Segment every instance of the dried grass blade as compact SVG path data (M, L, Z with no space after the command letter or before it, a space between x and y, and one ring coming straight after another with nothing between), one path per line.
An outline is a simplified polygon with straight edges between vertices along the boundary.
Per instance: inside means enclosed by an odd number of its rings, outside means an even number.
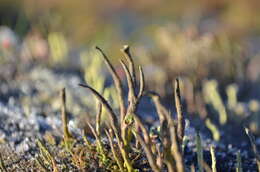
M91 131L96 139L97 143L97 150L101 155L103 159L103 160L107 159L103 146L103 145L100 138L97 134L96 132L90 123L87 122L88 125Z
M112 131L109 133L106 129L105 132L108 138L112 152L115 159L120 170L120 171L124 171L123 164L123 163L121 159L118 155L116 151L115 150L115 149L113 145L112 137L113 137L112 135Z
M37 139L36 142L38 146L39 147L41 152L42 152L43 156L50 165L51 163L54 172L58 172L58 170L55 159L54 157L45 145L40 139Z
M88 150L92 150L91 142L89 141L86 135L84 130L83 129L81 136L82 134L82 137L88 149Z
M36 163L37 163L44 172L49 172L50 170L46 167L45 166L40 157L39 156L35 158ZM6 172L8 171L3 171Z

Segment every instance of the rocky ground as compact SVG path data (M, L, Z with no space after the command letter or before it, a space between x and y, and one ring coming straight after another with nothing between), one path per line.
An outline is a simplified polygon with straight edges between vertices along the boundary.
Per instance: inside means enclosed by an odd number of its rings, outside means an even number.
M94 106L93 98L85 89L79 89L78 84L84 82L78 72L73 71L53 70L38 66L31 66L30 69L24 69L23 73L17 74L11 79L6 77L11 75L3 75L0 85L0 147L2 157L9 171L37 171L34 157L39 153L35 143L36 138L46 138L50 133L54 140L59 141L62 137L60 113L60 104L59 91L65 87L67 91L67 103L70 115L70 119L69 126L70 130L82 140L80 128L83 126L82 121L90 119L93 111L92 107ZM205 160L209 165L211 162L209 147L213 144L216 148L216 154L218 167L218 171L235 171L236 161L236 152L241 149L241 153L244 171L257 171L256 163L252 154L250 145L246 142L241 142L240 147L235 147L230 144L216 143L206 134L202 134L202 138L204 150L204 156ZM195 163L196 166L195 129L190 125L186 126L187 145L185 149L185 161L188 167ZM151 123L156 124L155 118L149 118L146 114L147 120ZM147 113L150 108L144 108L143 113ZM257 139L258 146L260 146L260 139ZM53 150L60 149L52 146ZM226 137L232 137L226 133ZM74 170L72 165L69 169ZM82 116L87 116L87 118L82 118ZM187 119L187 124L191 123ZM149 112L150 115L155 112Z

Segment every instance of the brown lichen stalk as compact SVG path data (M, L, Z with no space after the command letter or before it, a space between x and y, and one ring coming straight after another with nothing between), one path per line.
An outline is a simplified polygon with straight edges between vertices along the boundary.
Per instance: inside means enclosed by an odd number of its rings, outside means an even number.
M70 138L72 138L72 136L69 131L68 128L68 119L66 109L66 92L65 88L63 88L60 93L61 101L61 113L62 119L63 129L64 139L66 140Z
M175 103L177 114L177 132L179 143L181 146L183 139L184 135L185 123L184 114L182 108L180 91L179 80L180 79L176 78L175 83Z
M101 54L109 71L112 76L114 82L118 95L118 100L120 108L120 122L122 122L123 121L125 116L125 112L124 97L122 85L122 83L117 73L116 72L116 71L112 65L108 58L101 48L100 48L96 46L96 48Z

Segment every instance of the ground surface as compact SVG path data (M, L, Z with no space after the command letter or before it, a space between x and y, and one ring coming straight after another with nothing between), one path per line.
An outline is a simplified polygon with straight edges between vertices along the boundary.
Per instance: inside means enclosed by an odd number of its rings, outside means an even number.
M82 83L83 80L79 73L74 71L70 72L65 72L62 70L53 70L42 67L31 66L31 68L24 69L20 74L11 79L6 77L12 77L7 75L3 76L2 82L0 84L0 143L1 155L8 170L13 171L36 171L40 167L35 163L35 158L39 152L34 141L38 138L54 138L55 142L59 143L62 138L59 97L58 93L61 88L66 87L68 98L68 107L69 111L72 115L69 124L70 129L79 139L77 144L82 146L83 142L81 136L82 119L87 120L81 116L86 115L91 118L91 108L93 105L93 99L87 91L78 88L78 83ZM222 133L227 139L217 143L210 139L210 134L201 130L203 143L205 160L210 166L211 162L209 147L213 144L216 148L217 165L218 171L235 171L236 161L236 152L241 149L241 153L244 171L257 171L256 163L252 154L250 145L247 140L238 139L223 130ZM187 123L191 124L186 126L186 134L188 141L187 147L185 149L185 162L188 167L195 163L196 166L195 130L193 126L201 125L196 121L191 122L187 118ZM152 108L148 108L144 105L144 109L140 111L144 119L150 122L151 126L157 124L155 116L148 116L155 114ZM64 153L62 149L56 146L51 145L47 143L52 151L57 155L57 160L58 164L65 164L69 160L59 155ZM143 154L136 164L147 166L147 162ZM91 170L97 170L98 172L98 167L94 169L95 163L92 162ZM65 168L74 171L75 167L72 165ZM258 146L260 146L260 139L256 139ZM93 161L96 157L93 155ZM89 171L88 168L83 170ZM232 144L232 139L235 142ZM146 168L141 168L143 171Z

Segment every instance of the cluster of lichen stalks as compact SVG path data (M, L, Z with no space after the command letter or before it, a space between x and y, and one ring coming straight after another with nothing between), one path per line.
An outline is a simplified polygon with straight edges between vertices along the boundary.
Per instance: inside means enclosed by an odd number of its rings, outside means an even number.
M117 171L126 171L131 172L140 170L134 168L135 161L140 154L135 157L129 156L134 152L139 152L143 149L152 171L159 172L166 168L168 172L174 172L195 171L194 166L185 167L183 149L183 144L185 124L184 116L182 108L179 81L178 79L175 80L174 89L175 104L177 115L176 121L166 108L161 104L159 94L149 91L144 92L145 84L143 71L141 66L138 67L139 71L139 85L137 82L134 62L131 55L129 46L125 46L122 50L126 61L120 60L123 69L127 80L128 90L128 102L124 103L124 97L123 84L111 63L105 53L98 47L95 48L100 52L109 71L112 76L117 93L117 100L119 104L119 116L112 108L102 95L89 85L83 84L79 84L79 86L86 88L95 96L98 101L95 128L89 123L88 124L96 140L94 148L85 135L83 136L87 149L91 150L95 149L99 156L100 161L106 170ZM138 106L141 99L145 94L151 97L155 105L160 122L160 127L159 138L161 142L161 147L154 143L154 138L148 131L141 119L137 113ZM64 144L67 151L71 153L73 163L80 169L84 169L86 165L82 152L77 155L72 149L74 138L68 129L68 123L66 111L66 99L65 88L61 92L61 99L62 103L61 110L64 138ZM196 138L197 159L198 169L201 172L205 170L216 172L216 164L215 149L211 147L212 164L211 168L206 164L203 158L203 150L199 133L197 133ZM107 125L107 129L104 130L109 142L110 148L112 152L112 157L109 156L101 139L101 121L102 107L107 113L109 120ZM52 171L59 171L54 157L42 142L38 139L37 143L42 154L52 167ZM260 171L259 155L256 148L254 137L250 134L249 130L246 130L254 151L259 171ZM242 165L240 152L237 152L236 172L242 172ZM48 169L38 158L37 162L46 172ZM108 167L111 160L116 163L116 167Z
M111 73L117 93L119 105L119 115L115 112L103 96L90 86L85 84L78 84L82 87L86 88L93 93L99 103L96 118L96 125L95 130L90 123L88 124L96 140L96 151L100 154L100 158L103 163L112 158L106 155L104 145L101 140L101 128L100 130L102 107L106 110L109 120L108 126L105 132L109 142L113 157L112 157L116 163L119 171L128 171L130 172L138 170L133 167L135 162L130 155L133 150L141 150L141 146L143 147L148 161L153 171L159 172L166 165L170 172L178 171L183 172L185 169L181 146L183 141L185 124L181 104L179 82L176 78L175 85L175 98L177 114L177 121L173 120L172 116L160 102L159 95L153 92L144 92L145 84L143 71L141 66L138 67L139 71L139 85L137 82L134 62L131 55L129 46L125 46L122 50L126 61L120 60L123 69L127 80L128 90L128 103L123 102L125 97L122 85L122 82L108 58L102 50L98 46L96 48L101 54L110 73ZM161 128L160 134L160 138L162 141L162 149L155 146L153 139L137 114L137 109L140 101L144 94L150 95L155 104L159 116ZM72 137L67 127L67 121L66 117L64 97L62 97L63 103L62 113L64 137L64 143L68 142ZM91 146L89 141L85 138L87 145ZM118 150L114 149L118 146ZM115 137L116 142L113 141Z
M142 67L139 66L139 84L137 83L135 67L130 51L129 47L125 46L122 50L126 61L120 60L126 76L128 88L128 103L124 103L124 93L121 80L105 54L99 47L95 47L102 55L108 69L112 76L117 93L119 105L119 115L112 109L107 100L91 86L84 84L79 84L79 86L86 88L91 91L98 101L95 129L89 122L88 124L96 140L94 146L84 134L85 148L91 152L95 151L99 156L99 160L105 170L114 171L129 171L127 172L139 171L135 163L136 159L141 156L145 156L149 164L152 171L159 172L165 169L170 172L196 171L194 166L186 167L184 161L183 146L185 122L182 108L179 81L178 79L175 80L174 89L175 105L177 113L177 119L175 120L166 108L161 104L159 95L154 92L148 91L144 92L145 84ZM85 161L87 154L84 154L84 148L79 151L74 151L73 146L77 139L72 135L68 129L68 122L66 110L66 97L65 88L61 92L61 112L63 127L63 144L66 150L69 154L71 158L71 162L81 171L86 170L87 165ZM154 143L154 136L150 134L141 119L137 113L137 110L140 100L145 94L151 97L155 105L160 122L160 130L158 136L162 146ZM55 157L42 140L37 140L37 144L41 153L36 158L36 162L43 171L59 171ZM197 158L198 170L201 172L205 170L216 172L216 163L215 150L211 146L212 167L210 168L203 159L203 150L200 136L198 133L196 137ZM109 120L107 127L104 131L108 141L112 155L108 153L106 143L102 142L101 119L102 109L106 110ZM257 161L258 167L260 171L259 155L256 149L254 138L247 130ZM237 157L237 166L236 170L239 172L243 170L239 151ZM0 157L0 170L7 171L1 156ZM135 157L132 156L133 152L137 154ZM145 153L145 155L142 154L142 149ZM111 164L114 164L112 168Z
M89 125L97 141L98 150L102 155L104 161L106 158L100 137L100 122L101 108L104 108L107 112L110 121L108 128L105 132L108 138L113 155L114 160L115 160L120 171L127 171L131 172L135 170L133 166L133 161L131 160L129 155L133 148L140 149L140 144L143 147L150 165L153 171L160 171L165 163L169 171L178 171L183 172L185 170L181 147L184 134L184 120L181 106L179 82L176 78L175 91L175 99L177 112L178 122L174 121L168 111L161 105L158 94L151 92L147 92L146 94L150 95L156 106L160 120L161 128L161 138L163 146L162 152L159 148L154 147L154 145L148 131L137 114L137 110L140 100L144 94L145 81L142 67L139 66L139 78L140 82L137 85L135 66L130 51L129 46L125 46L122 51L123 52L127 63L120 59L120 61L126 76L128 88L128 103L127 107L125 106L123 89L121 80L105 54L100 48L96 47L100 52L111 74L118 94L119 110L120 115L116 114L107 101L93 88L84 84L78 84L81 86L86 88L92 92L94 96L98 99L100 104L98 113L96 117L96 129L95 131L91 125ZM114 136L116 139L116 143L119 148L119 152L115 152L113 140ZM118 120L118 116L121 118Z

